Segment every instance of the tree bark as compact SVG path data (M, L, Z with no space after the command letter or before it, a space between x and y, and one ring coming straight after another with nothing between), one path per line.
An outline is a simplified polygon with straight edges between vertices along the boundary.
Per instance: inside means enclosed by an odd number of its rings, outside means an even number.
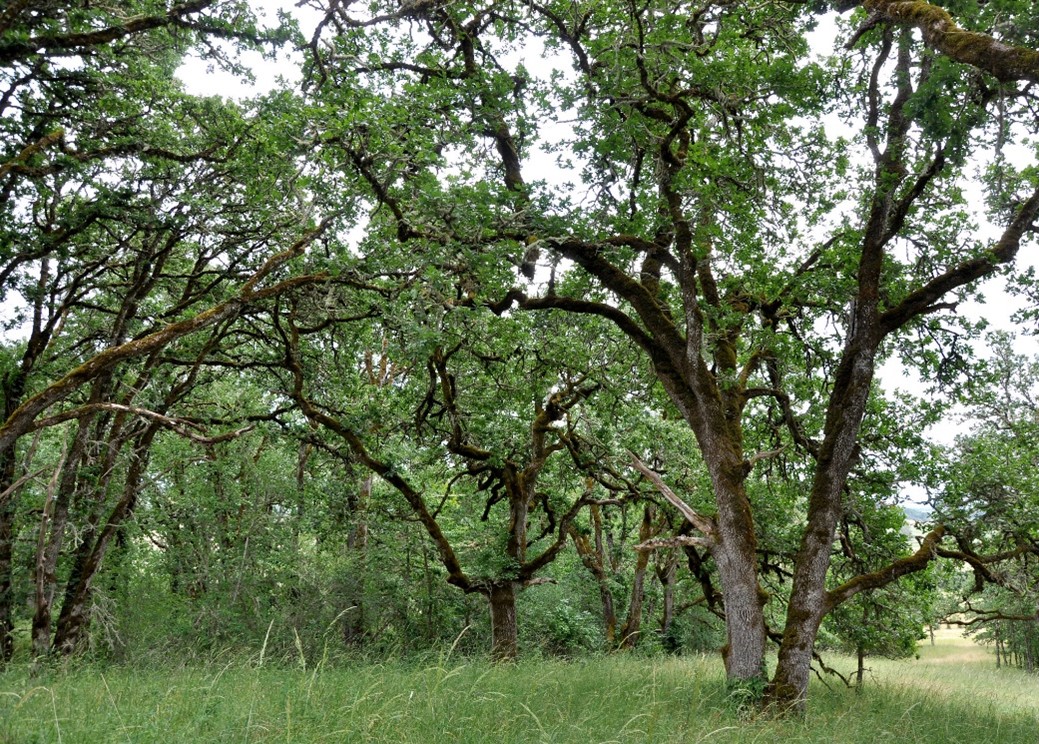
M662 614L660 622L660 634L663 647L670 652L677 652L678 646L671 634L671 629L675 615L675 587L678 563L676 554L668 557L665 564L657 568L656 574L662 588L663 599L662 606Z
M497 662L512 661L518 657L518 630L516 608L516 587L514 582L506 581L499 583L493 583L486 591L489 603L492 635L491 660Z
M723 594L722 600L726 621L727 642L723 652L727 676L730 684L738 685L765 681L766 630L764 616L764 605L767 598L759 586L756 557L756 541L752 518L742 478L718 489L717 541L711 551L716 563Z
M628 611L625 623L621 630L621 636L620 647L624 649L634 649L640 640L643 609L645 594L645 579L650 557L650 551L638 551ZM643 517L639 531L639 542L644 543L653 536L652 522L653 514L651 505L647 505L643 511Z
M350 608L344 618L343 631L343 641L348 646L356 646L362 642L365 632L364 593L367 569L367 543L368 529L366 509L370 499L374 481L374 475L369 473L362 483L353 515L357 522L348 539L347 548L355 559L352 563L353 575L347 578L348 590L347 602ZM427 613L427 622L430 622L431 613Z
M0 503L0 668L4 667L12 658L14 649L13 634L13 546L15 510L13 497ZM15 465L13 452L0 452L0 491L4 490L12 485L14 481Z
M80 420L70 452L57 467L54 478L48 488L46 503L38 534L38 545L35 568L35 596L31 635L34 656L44 656L50 651L53 600L57 589L57 566L64 540L69 510L77 484L77 474L87 450L91 419L87 417Z
M590 519L594 533L594 548L586 536L582 534L572 525L569 531L580 560L595 579L599 593L602 610L604 634L607 648L613 649L616 640L617 620L614 597L610 588L607 573L608 560L603 546L602 535L602 521L600 507L592 504L589 508Z
M52 648L65 654L70 654L81 646L90 623L90 603L94 581L102 566L107 549L135 508L140 485L148 465L150 448L161 426L156 422L152 422L145 431L141 433L132 451L130 463L120 498L110 513L102 529L97 531L97 518L92 519L92 529L85 530L66 589L65 596L56 626Z

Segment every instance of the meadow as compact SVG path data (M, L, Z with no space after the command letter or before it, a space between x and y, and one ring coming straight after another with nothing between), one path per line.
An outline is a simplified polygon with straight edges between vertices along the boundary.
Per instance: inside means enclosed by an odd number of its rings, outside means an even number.
M396 744L451 742L604 742L739 742L946 743L1039 744L1039 677L1014 670L996 670L991 655L950 631L941 631L937 645L922 644L918 661L869 660L870 672L862 691L848 690L840 682L814 683L806 716L779 722L741 707L726 694L720 661L714 658L613 656L576 661L534 659L499 667L446 655L421 662L322 664L307 669L305 664L237 659L203 665L155 667L78 664L36 671L15 667L0 675L0 744L125 742L134 744L188 742L392 742ZM828 661L847 671L853 662L837 658Z

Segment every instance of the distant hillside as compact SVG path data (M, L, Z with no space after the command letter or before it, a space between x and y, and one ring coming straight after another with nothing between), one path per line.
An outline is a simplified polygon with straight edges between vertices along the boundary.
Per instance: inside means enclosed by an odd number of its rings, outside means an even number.
M908 520L915 522L928 521L931 517L932 511L928 506L914 505L904 505L903 509Z

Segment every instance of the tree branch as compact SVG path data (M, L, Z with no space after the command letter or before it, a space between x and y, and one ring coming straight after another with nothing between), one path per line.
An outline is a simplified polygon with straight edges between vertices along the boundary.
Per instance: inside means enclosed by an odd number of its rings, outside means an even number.
M985 255L965 261L947 270L904 298L899 304L881 315L881 333L886 335L904 326L913 319L931 311L934 305L949 292L992 273L1001 265L1013 262L1018 252L1021 240L1039 215L1039 188L1035 188L1032 195L1021 207L998 241Z
M689 544L699 544L709 547L715 540L716 529L713 521L709 518L702 516L690 507L667 486L659 475L651 469L633 453L629 452L634 467L650 480L667 501L677 508L684 518L688 521L706 537L702 542Z
M1023 47L1004 43L987 34L965 30L959 27L946 10L923 0L865 0L861 5L887 23L915 26L921 32L926 43L956 61L971 65L991 74L1001 81L1025 80L1039 82L1039 52ZM838 2L838 8L855 7L846 2Z
M856 577L826 593L827 613L838 606L862 591L882 588L905 575L923 570L939 553L937 546L945 534L945 526L939 525L925 536L919 548L914 554L898 560L879 570Z

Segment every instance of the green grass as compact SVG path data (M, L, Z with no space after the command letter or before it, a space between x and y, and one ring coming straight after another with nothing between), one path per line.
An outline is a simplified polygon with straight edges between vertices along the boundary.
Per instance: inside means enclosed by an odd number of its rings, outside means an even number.
M176 742L381 742L427 744L439 742L684 742L763 742L856 742L1039 744L1039 679L1012 671L996 673L989 659L964 660L962 650L945 656L925 647L922 660L914 662L871 662L874 671L864 693L813 685L807 716L794 721L775 721L741 712L727 700L720 663L714 659L613 657L574 662L534 660L496 668L477 661L375 664L310 669L230 663L223 667L146 669L124 666L72 666L31 676L26 669L12 669L0 676L0 743L62 742L66 744Z

